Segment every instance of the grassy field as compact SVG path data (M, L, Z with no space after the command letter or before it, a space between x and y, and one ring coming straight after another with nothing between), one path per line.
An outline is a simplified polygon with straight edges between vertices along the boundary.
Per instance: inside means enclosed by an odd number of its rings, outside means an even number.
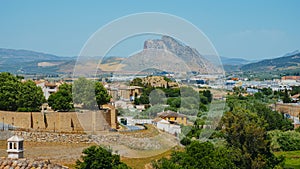
M150 163L153 161L160 159L164 157L169 158L173 150L180 150L183 148L179 147L174 147L174 148L167 151L161 154L156 155L151 157L143 158L131 158L121 157L121 161L125 163L129 166L133 168L134 169L146 169L150 167Z
M300 169L300 151L283 151L285 152L281 151L283 152L275 152L275 153L277 156L282 155L285 157L285 167L288 168Z

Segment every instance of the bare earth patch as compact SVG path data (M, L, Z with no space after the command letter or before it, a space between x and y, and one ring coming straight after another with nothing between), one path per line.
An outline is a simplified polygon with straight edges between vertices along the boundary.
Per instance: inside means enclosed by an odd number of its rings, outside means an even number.
M80 158L83 149L84 149L94 144L78 143L60 143L38 142L26 142L25 140L24 144L25 150L24 154L25 158L32 159L49 159L51 162L60 164L68 166L75 164L76 160ZM0 141L0 156L2 157L6 157L7 155L6 151L7 145L6 141Z
M113 149L113 153L119 154L124 161L126 163L134 168L144 168L146 164L159 157L167 155L173 147L178 145L178 140L173 136L167 133L159 131L154 126L148 125L146 130L133 132L107 133L102 133L99 135L106 135L108 136L103 138L114 138L113 135L120 135L123 137L116 137L123 141L113 141L105 139L98 139L102 137L95 135L93 136L95 143L80 143L45 142L25 141L24 144L25 152L24 154L25 158L32 159L50 160L51 162L74 168L74 165L77 159L80 159L83 149L87 148L92 145L96 145L97 144L107 146ZM0 141L0 157L6 157L7 155L6 151L7 145L7 141ZM124 139L128 137L128 140ZM157 146L160 148L155 148Z

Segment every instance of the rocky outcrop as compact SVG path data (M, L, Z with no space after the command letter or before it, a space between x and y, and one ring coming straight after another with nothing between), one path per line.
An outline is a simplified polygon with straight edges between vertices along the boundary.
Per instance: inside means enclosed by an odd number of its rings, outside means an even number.
M17 169L54 169L68 169L68 167L63 166L56 164L51 163L49 160L41 160L25 159L27 158L21 159L16 159L0 158L0 168L3 169L12 169L10 168Z
M185 45L171 37L163 35L161 39L152 39L144 41L144 49L140 52L127 58L122 64L127 65L122 69L130 71L142 71L148 68L148 69L152 68L160 70L171 71L176 73L180 73L194 71L204 74L211 74L222 73L222 69L218 66L213 64L209 61L203 56L195 49Z

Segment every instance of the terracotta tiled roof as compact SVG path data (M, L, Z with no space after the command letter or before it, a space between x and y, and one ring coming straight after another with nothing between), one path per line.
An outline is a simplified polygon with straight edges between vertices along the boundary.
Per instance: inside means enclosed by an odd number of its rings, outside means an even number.
M58 85L56 84L50 83L46 83L45 86L50 87L56 87Z

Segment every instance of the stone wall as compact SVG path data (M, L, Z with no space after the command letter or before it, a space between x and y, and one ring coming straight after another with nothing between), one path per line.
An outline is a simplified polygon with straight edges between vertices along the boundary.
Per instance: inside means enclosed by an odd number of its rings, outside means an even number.
M83 129L79 121L76 113L74 112L49 112L45 114L45 118L41 112L18 112L0 111L0 120L4 119L4 123L12 125L22 129L29 130L49 131L64 132L83 132ZM71 119L73 122L74 130L71 126ZM31 113L32 115L32 121L31 118ZM32 125L33 127L30 126Z
M300 105L295 104L291 104L277 103L275 107L275 105L272 105L273 108L282 113L287 113L291 115L292 116L297 116L295 117L299 116L300 109Z
M3 169L12 169L10 168L19 169L33 169L31 168L40 169L47 169L51 168L60 169L68 169L68 167L63 166L56 164L51 163L49 160L34 160L30 159L30 160L25 158L23 159L16 159L0 158L0 168Z
M2 124L3 120L5 124L13 125L20 129L24 130L37 131L57 132L68 133L82 133L84 132L89 133L91 132L107 130L111 128L117 128L117 119L116 121L117 111L113 108L99 111L66 112L49 112L45 113L45 117L41 112L20 112L0 111L0 121Z
M0 131L0 140L6 140L14 135L13 134L11 131L10 131Z

